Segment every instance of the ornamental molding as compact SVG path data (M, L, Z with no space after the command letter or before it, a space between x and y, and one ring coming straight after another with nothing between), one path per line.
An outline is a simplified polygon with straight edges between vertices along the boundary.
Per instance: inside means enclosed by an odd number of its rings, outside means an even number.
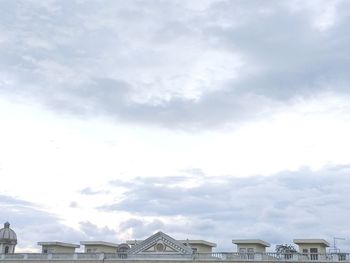
M168 247L175 251L173 252L165 251L163 252L159 252L155 251L152 253L166 253L187 254L192 254L192 250L191 248L184 245L180 242L167 235L162 232L158 232L156 233L145 240L141 242L134 245L128 252L128 254L140 254L145 253L149 254L150 253L149 249L155 246L159 243L163 243L166 247Z

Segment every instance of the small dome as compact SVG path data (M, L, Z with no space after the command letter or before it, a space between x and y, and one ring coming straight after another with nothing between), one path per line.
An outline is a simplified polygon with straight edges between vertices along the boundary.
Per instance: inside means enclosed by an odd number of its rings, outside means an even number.
M15 232L10 228L10 224L9 222L5 222L4 224L4 228L0 229L0 243L4 243L17 244L17 237Z

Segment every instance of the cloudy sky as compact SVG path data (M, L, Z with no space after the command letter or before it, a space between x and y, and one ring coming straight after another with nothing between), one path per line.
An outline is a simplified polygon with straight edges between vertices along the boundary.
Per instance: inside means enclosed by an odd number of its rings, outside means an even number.
M293 238L324 238L331 242L334 237L345 237L337 246L350 251L350 231L348 218L350 211L350 99L350 1L336 1L171 0L95 0L0 0L0 223L8 220L18 236L18 251L35 251L37 241L53 241L78 242L82 240L101 240L115 242L145 238L159 230L179 239L203 239L218 243L218 251L233 251L231 240L241 238L259 238L274 244L291 243Z

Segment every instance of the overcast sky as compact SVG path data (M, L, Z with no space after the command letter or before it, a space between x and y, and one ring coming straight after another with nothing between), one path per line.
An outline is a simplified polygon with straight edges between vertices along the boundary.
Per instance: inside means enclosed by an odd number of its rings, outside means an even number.
M130 239L143 239L160 230L175 238L204 239L218 244L218 251L233 251L232 239L259 238L274 244L291 243L293 238L325 238L332 243L333 237L345 237L345 241L338 241L339 248L350 250L349 206L350 192L350 73L350 1L294 0L289 1L217 0L95 0L0 0L0 223L8 220L18 236L18 251L36 251L38 241L78 242L82 240L104 240L118 243Z

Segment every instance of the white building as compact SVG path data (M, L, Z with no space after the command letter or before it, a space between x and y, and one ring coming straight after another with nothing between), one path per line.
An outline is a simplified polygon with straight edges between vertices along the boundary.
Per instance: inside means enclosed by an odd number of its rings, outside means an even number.
M286 252L267 252L265 249L271 245L267 242L259 239L235 239L231 241L237 246L236 251L222 252L213 252L212 250L217 244L203 240L177 240L162 232L158 232L143 240L135 240L120 244L102 241L81 241L80 244L84 246L84 253L76 253L76 249L80 247L80 245L56 241L48 242L37 242L42 248L40 253L14 253L17 242L17 237L14 231L10 227L10 223L5 223L4 228L0 229L0 263L37 263L70 263L77 261L81 263L121 263L121 261L128 263L148 263L156 261L158 263L177 263L185 261L196 261L199 263L206 263L210 261L233 263L253 262L260 263L266 262L270 263L283 262L318 262L322 263L331 262L350 262L350 254L337 252L327 252L328 242L323 239L295 239L294 242L299 248L299 252L293 249Z
M80 247L79 245L68 243L53 241L55 242L38 242L37 244L43 248L41 250L43 254L62 253L75 253L75 249Z
M83 245L84 245L84 253L116 253L119 245L115 243L106 242L102 241L81 241L80 244Z
M322 239L294 239L293 242L299 246L299 252L300 254L301 252L304 257L308 257L313 260L318 260L319 254L324 255L327 253L326 248L330 246L330 245L326 240Z
M216 244L208 241L202 240L188 240L190 239L182 240L175 240L173 239L169 236L161 232L158 232L147 239L145 240L159 238L157 239L162 240L173 240L173 243L178 243L177 246L185 246L189 248L191 252L200 253L212 253L213 248L216 247ZM137 245L141 244L144 240L129 240L128 239L127 244L129 244L132 249ZM167 252L172 253L174 250L169 246L165 246L164 248L164 252ZM156 247L151 247L147 250L152 251L157 251ZM161 243L164 241L158 241Z
M269 243L259 239L238 239L240 240L235 239L237 240L232 240L232 243L236 245L237 245L237 251L240 253L266 253L266 247L270 247L270 245Z

